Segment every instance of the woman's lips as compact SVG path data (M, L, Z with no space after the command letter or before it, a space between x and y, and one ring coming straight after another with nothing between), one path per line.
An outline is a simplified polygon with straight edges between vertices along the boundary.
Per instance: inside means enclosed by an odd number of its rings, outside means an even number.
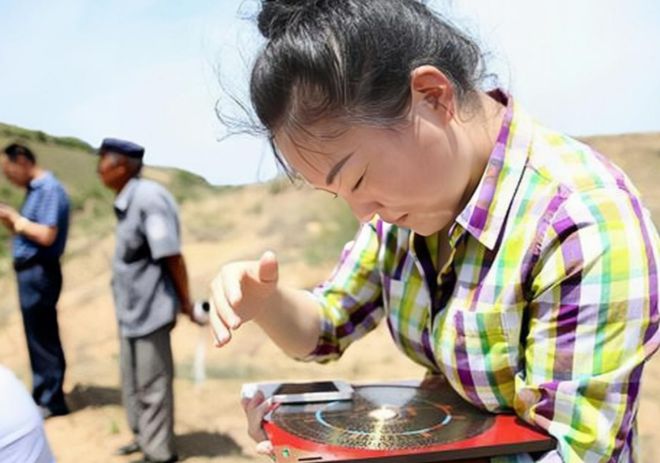
M408 216L408 214L406 213L393 220L387 220L387 222L398 225L402 224L407 218Z

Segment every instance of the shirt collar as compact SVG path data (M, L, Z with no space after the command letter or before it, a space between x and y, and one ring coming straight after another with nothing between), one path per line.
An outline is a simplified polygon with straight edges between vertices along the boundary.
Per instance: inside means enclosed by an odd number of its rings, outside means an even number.
M39 188L47 184L52 176L52 172L46 171L42 175L37 178L31 180L28 185L28 190L34 190Z
M138 177L133 177L126 183L122 189L118 194L114 202L114 208L117 213L123 213L127 210L132 198L138 183Z
M507 214L523 173L528 157L532 137L533 125L531 119L523 112L509 95L503 95L508 99L507 106L500 131L479 184L468 203L456 220L456 224L469 233L490 250L494 248L501 233ZM450 236L456 241L461 234L455 227L450 232Z

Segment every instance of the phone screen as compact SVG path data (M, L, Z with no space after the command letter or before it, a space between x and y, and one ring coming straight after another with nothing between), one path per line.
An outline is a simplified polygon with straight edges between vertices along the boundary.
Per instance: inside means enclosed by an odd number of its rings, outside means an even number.
M331 392L337 392L338 390L334 383L330 381L324 381L322 382L296 383L283 383L274 391L273 395L286 394L301 394L308 393Z

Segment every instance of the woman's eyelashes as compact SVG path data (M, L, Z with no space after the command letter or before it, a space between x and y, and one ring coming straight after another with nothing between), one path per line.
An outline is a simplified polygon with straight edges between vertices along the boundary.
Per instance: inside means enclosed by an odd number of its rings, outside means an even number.
M366 173L366 169L352 188L350 192L354 192L359 188L363 181Z
M333 199L338 197L338 193L321 187L313 187L317 190L319 190L329 194L333 197Z

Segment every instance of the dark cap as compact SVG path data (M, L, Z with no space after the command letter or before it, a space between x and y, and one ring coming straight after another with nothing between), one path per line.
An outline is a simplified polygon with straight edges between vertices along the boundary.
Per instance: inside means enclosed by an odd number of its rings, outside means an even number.
M132 142L113 138L105 138L102 143L99 149L99 154L108 151L120 154L131 158L142 159L144 155L144 147Z

